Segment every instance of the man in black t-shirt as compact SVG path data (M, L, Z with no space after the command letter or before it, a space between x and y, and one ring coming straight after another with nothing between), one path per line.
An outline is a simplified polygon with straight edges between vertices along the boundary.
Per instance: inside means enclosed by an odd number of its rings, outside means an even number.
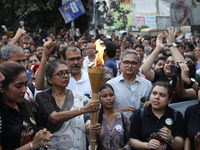
M189 69L187 65L188 64L183 63L184 59L180 52L178 50L175 43L175 39L176 31L172 29L171 28L167 34L167 32L165 33L167 38L167 44L169 45L172 56L168 56L164 65L163 70L163 74L158 72L153 71L152 66L157 57L159 53L163 48L164 47L163 40L163 35L158 35L156 43L156 47L155 49L147 59L144 63L142 67L142 73L145 75L146 79L147 79L154 83L157 81L168 81L173 85L174 89L174 96L172 102L183 101L186 99L197 99L198 83L191 78L189 76ZM181 70L180 74L175 76L172 72L170 68L174 65L179 65ZM188 85L189 88L184 88L184 84Z

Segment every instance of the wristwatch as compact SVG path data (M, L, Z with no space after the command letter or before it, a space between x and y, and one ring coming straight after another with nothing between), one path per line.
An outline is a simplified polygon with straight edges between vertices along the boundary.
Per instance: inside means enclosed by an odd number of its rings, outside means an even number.
M165 142L169 144L174 142L174 137L171 135L170 141L167 141Z
M190 84L187 86L192 87L192 85L196 82L194 78L190 78Z
M169 49L171 47L177 47L177 45L174 41L174 43L172 43L169 45Z

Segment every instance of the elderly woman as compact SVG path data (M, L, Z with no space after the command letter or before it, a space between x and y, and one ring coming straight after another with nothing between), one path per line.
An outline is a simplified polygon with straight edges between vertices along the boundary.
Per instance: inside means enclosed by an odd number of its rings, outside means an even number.
M24 67L18 63L14 62L7 62L0 65L1 78L0 97L0 149L11 150L15 149L22 150L27 149L25 150L29 150L37 149L40 147L50 146L50 143L47 142L51 140L52 134L45 129L41 130L35 134L35 138L34 136L36 128L36 122L31 112L30 105L28 101L23 98L25 94L27 89L27 84L28 80L26 71Z
M45 71L48 84L52 87L50 89L44 92L39 93L36 97L37 108L40 125L48 128L54 135L52 139L52 149L62 149L62 150L77 149L86 150L86 131L89 131L90 125L90 119L89 112L97 111L99 108L99 104L100 104L99 100L95 101L90 101L88 104L84 95L77 91L66 90L66 86L68 85L70 72L68 67L66 63L58 60L59 61L54 61L48 64Z
M169 102L170 103L172 95L172 89L171 85L167 82L165 82L159 81L154 84L150 97L150 104L152 104L145 108L140 109L136 112L132 120L130 131L130 145L135 149L157 149L178 150L183 148L184 142L184 138L183 117L181 113L172 109L172 108L168 107Z

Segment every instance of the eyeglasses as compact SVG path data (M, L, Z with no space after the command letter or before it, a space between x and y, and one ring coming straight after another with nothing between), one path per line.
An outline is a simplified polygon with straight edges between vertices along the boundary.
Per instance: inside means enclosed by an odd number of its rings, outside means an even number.
M39 61L36 59L28 61L28 63L32 63L35 62L35 63Z
M65 58L69 61L76 61L74 60L79 61L83 58L81 57L76 57L74 58Z
M16 60L15 62L22 64L26 64L26 60Z
M126 66L129 66L131 63L131 66L135 66L138 65L138 62L134 61L130 61L126 60L121 62Z
M60 77L61 78L65 77L66 75L70 75L70 71L64 71L66 72L61 72L55 73L52 75L56 75Z
M143 50L136 50L138 53L143 52Z
M44 51L44 49L37 49L36 51L38 52L39 51Z
M85 48L85 50L95 50L95 48Z

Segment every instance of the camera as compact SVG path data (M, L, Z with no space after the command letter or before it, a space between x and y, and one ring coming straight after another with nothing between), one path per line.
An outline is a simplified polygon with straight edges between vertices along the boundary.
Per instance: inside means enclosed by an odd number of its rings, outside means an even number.
M194 78L196 73L195 66L192 61L186 61L183 63L187 64L187 65L189 69L189 76L190 78ZM181 69L179 65L175 65L171 66L171 71L173 75L180 75L181 73Z

